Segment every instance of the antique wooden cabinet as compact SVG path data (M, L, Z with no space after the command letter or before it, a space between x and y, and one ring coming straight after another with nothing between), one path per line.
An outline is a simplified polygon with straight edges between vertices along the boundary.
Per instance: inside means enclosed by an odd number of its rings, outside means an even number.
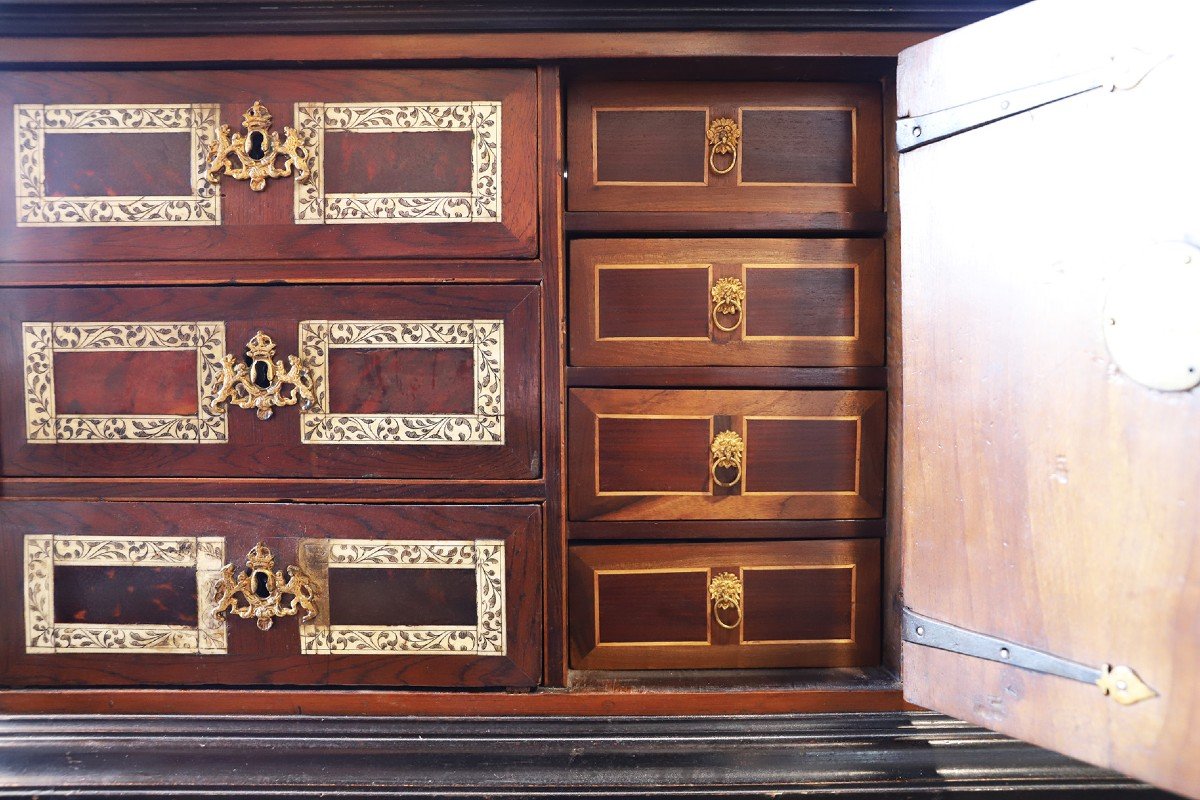
M932 3L874 17L824 19L815 8L720 25L646 11L618 32L501 31L439 11L294 3L284 32L214 2L210 20L191 6L0 7L18 35L0 39L0 197L0 714L0 794L430 794L949 794L990 789L1151 794L1150 787L971 726L975 724L1200 799L1200 583L1196 509L1200 481L1200 249L1194 149L1197 11L1177 4L1042 0L938 37L966 19ZM380 34L398 21L453 30Z

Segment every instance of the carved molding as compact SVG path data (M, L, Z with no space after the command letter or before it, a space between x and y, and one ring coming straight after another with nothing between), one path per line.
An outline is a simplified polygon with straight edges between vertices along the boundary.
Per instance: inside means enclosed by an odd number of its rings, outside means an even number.
M329 596L316 621L300 625L301 651L306 654L377 654L430 653L504 656L506 652L505 545L499 540L438 541L373 540L308 540L301 543L301 566L307 571L324 573L323 584L328 585L328 570L340 568L386 568L465 569L474 571L476 579L476 625L332 625L329 621L330 608L336 605L337 597Z
M225 624L212 615L213 586L224 562L224 540L219 537L122 537L45 535L24 536L24 613L26 624L26 649L27 653L113 652L224 654L227 648ZM195 568L197 596L197 626L158 624L62 623L56 621L54 607L54 569L56 565L153 567L166 566Z
M500 320L413 321L318 321L301 321L299 328L300 357L311 370L316 401L312 410L301 415L301 441L306 444L349 444L504 445L504 323ZM329 406L328 365L330 351L342 348L364 349L375 348L470 348L474 355L474 414L350 414L331 411Z
M227 441L227 418L206 408L205 398L212 396L220 382L221 359L225 352L224 325L219 322L31 322L23 324L23 363L25 386L26 438L31 444L132 442L141 443L222 443ZM195 351L197 355L197 413L192 415L122 415L64 414L56 412L54 382L54 353L63 351L88 352L119 351Z
M15 138L16 210L18 227L220 225L220 194L205 177L209 148L216 140L219 123L219 106L215 104L133 105L21 105L14 106ZM191 160L189 173L193 193L185 196L48 196L45 189L45 136L108 132L189 132Z
M294 218L298 224L501 222L501 102L460 102L341 104L307 102L295 104L294 119L308 156L306 162L310 178L295 185ZM386 132L447 131L472 131L472 171L470 192L327 193L323 157L325 131Z

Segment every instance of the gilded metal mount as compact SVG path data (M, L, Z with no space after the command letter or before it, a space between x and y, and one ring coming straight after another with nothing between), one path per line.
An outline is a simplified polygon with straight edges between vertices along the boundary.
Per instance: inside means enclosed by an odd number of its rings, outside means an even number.
M737 122L730 118L717 118L712 121L707 130L706 137L710 150L708 164L713 173L720 175L726 174L733 170L737 162L739 145L741 140L741 129ZM723 168L718 168L716 162L717 156L730 156L729 163Z
M743 587L742 580L735 574L728 572L723 572L713 577L709 585L709 596L712 603L714 620L724 629L736 629L742 623L742 605ZM736 610L736 620L732 622L726 622L721 613Z
M743 308L746 297L746 291L743 282L737 277L725 277L719 279L710 290L713 306L712 318L714 323L719 330L726 332L731 332L737 329L743 323ZM726 326L721 321L721 316L734 316L735 320L732 325Z
M744 440L736 431L728 430L717 434L710 445L711 473L714 482L718 485L724 487L731 487L736 485L742 480L742 468L745 452ZM734 477L727 482L720 479L717 473L717 469L731 469L736 470Z
M212 144L209 154L209 166L205 177L212 183L219 183L222 175L227 175L237 180L249 180L251 190L258 192L264 190L268 178L292 176L294 168L296 182L306 182L310 173L307 164L308 154L300 135L295 129L284 126L284 138L281 143L278 132L271 131L272 117L267 108L256 100L243 117L244 134L233 133L228 125L223 124L218 133L218 141ZM281 156L285 157L282 166L277 166L276 161Z
M248 554L246 568L236 577L234 564L226 564L214 585L215 603L211 613L215 620L224 621L226 611L232 612L243 619L255 618L258 629L265 631L272 627L274 618L296 615L301 608L306 612L300 621L310 621L318 615L316 603L319 593L312 579L297 567L288 566L286 580L282 571L274 571L274 556L260 541ZM284 604L283 595L291 595L290 603Z
M247 344L247 359L239 363L233 354L226 354L221 363L222 372L217 390L207 404L208 411L218 414L225 413L227 402L246 409L254 408L259 419L266 420L272 416L274 407L290 406L300 403L303 410L309 410L316 402L312 386L311 370L297 356L288 356L288 366L286 371L281 360L273 360L276 346L273 340L261 330ZM293 388L286 394L282 391L285 384Z

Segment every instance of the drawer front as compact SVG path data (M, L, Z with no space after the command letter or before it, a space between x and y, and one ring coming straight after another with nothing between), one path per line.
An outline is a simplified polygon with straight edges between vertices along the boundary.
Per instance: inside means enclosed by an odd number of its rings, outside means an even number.
M883 244L872 240L756 240L734 239L665 240L579 240L572 243L570 285L571 363L579 366L602 366L804 366L881 365L884 360Z
M0 110L11 122L0 129L0 219L1 259L12 261L315 258L431 256L528 257L536 254L536 90L532 70L431 71L257 70L132 73L9 73L0 92Z
M0 390L4 474L15 476L349 477L526 480L540 475L540 307L537 287L513 285L481 287L317 287L0 290L3 326L0 357L7 380Z
M881 93L877 84L741 83L628 83L585 83L573 88L568 105L568 209L576 211L727 211L834 212L877 211L882 210Z
M577 669L630 669L866 666L879 663L879 607L880 545L877 539L726 544L616 545L571 547L569 557L571 666Z
M570 518L579 520L746 519L842 519L882 517L885 421L885 394L877 391L785 391L573 389L569 396Z
M300 685L535 686L540 673L540 512L536 506L317 506L140 503L8 502L0 505L0 551L3 555L0 685Z

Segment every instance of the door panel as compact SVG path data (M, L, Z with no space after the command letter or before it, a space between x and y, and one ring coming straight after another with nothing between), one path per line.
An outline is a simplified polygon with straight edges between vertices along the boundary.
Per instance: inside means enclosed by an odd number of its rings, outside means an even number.
M1135 366L1106 347L1106 329L1142 324L1142 359L1175 360L1195 311L1200 251L1185 243L1200 241L1199 162L1192 156L1200 114L1188 98L1200 76L1191 36L1200 19L1188 4L1034 3L906 51L901 58L899 108L920 116L948 108L958 119L970 117L962 104L977 100L999 118L900 155L901 204L905 211L902 262L904 603L917 614L1012 643L990 660L921 645L918 628L906 632L902 674L908 700L1200 798L1200 623L1200 493L1200 390L1164 391L1139 383ZM1129 667L1156 695L1125 706L1091 683L1014 667L1018 644L1082 665L1079 675L1101 675L1105 665ZM1116 92L1100 88L1114 76L1111 59L1130 46L1151 54L1152 70L1120 75ZM1021 95L996 95L1034 85L1062 90L1020 114ZM1137 321L1112 310L1115 301L1128 301L1131 287L1152 297ZM929 133L947 118L900 121L900 131Z
M0 686L249 685L531 686L540 675L540 510L534 506L323 506L151 503L15 502L0 504L0 549L4 603L0 608ZM254 568L276 573L282 613L260 621L245 594L220 592ZM251 591L267 585L271 578L247 575Z

